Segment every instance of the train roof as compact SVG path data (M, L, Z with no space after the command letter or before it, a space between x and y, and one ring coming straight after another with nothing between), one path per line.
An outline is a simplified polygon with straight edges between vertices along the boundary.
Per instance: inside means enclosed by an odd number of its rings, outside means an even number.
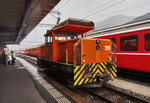
M68 18L68 19L64 21L59 24L58 24L48 32L46 32L48 33L44 35L46 36L51 35L52 30L53 31L57 34L82 34L94 29L94 22L85 20L72 18Z
M116 35L122 33L133 32L141 30L145 30L150 29L149 22L150 24L150 19L146 20L145 20L134 23L123 25L118 26L106 29L93 32L89 32L86 37L88 38L95 37L105 36L112 35Z

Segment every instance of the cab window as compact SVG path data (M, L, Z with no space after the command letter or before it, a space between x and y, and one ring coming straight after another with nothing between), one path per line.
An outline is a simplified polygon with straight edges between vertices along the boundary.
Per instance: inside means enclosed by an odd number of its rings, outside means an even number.
M139 36L136 35L132 36L120 37L120 51L138 51L138 37Z
M70 39L79 38L81 34L55 34L55 40L66 40Z

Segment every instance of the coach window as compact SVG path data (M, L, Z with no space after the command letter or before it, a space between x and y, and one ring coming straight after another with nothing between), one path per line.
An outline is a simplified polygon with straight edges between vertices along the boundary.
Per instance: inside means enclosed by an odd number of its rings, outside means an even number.
M150 34L145 34L145 51L150 51Z
M138 36L134 35L135 36L131 36L121 37L120 40L120 51L138 51Z

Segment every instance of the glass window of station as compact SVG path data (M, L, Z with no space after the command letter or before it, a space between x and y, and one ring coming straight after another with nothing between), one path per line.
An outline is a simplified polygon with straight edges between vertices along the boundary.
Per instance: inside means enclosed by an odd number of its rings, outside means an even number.
M120 37L120 51L138 51L138 37L139 36L136 35L132 36Z
M145 51L150 51L150 32L149 34L145 34Z

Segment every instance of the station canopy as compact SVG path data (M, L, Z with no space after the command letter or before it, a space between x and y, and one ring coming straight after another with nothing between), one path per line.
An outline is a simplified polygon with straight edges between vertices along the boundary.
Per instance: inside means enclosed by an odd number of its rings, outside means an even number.
M34 28L53 8L61 1L59 0L0 0L0 45L11 44L17 43L15 44L17 44L21 42Z
M46 34L44 35L46 36L51 35L51 33L52 31L56 33L54 34L82 34L94 29L94 23L91 21L84 20L80 19L70 18L66 20L57 25L53 28Z

